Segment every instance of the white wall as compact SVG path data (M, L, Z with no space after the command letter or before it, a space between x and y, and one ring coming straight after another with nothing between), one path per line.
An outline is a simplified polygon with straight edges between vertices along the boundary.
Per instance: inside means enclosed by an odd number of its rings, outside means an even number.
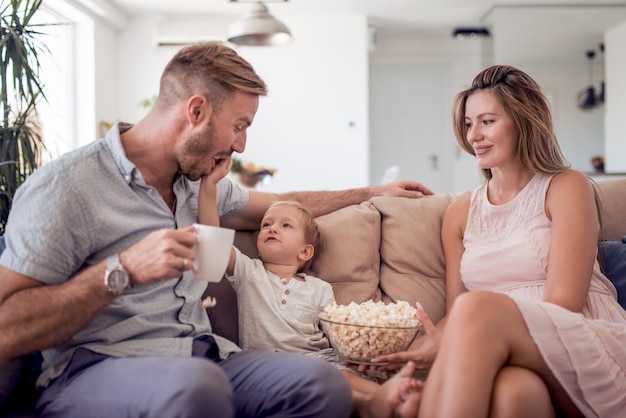
M92 133L98 139L101 133L99 127L100 121L112 121L116 120L118 114L116 98L116 90L120 76L118 72L117 47L117 33L115 29L108 25L99 21L95 21L94 30L95 38L94 42L96 46L94 55L95 65L93 76L95 80L95 97L93 97L94 104L92 109L93 113L92 119L88 119L92 124ZM83 94L80 90L78 94Z
M465 153L457 144L452 130L451 115L452 102L455 94L470 85L473 78L482 68L482 53L484 46L482 40L470 40L458 41L446 35L378 34L376 48L370 55L370 66L374 68L379 67L419 67L427 69L439 66L445 74L446 81L443 89L439 94L444 97L442 106L439 97L407 92L416 103L416 110L438 103L436 111L440 113L443 119L443 127L438 128L438 134L424 138L416 138L416 141L423 141L440 143L439 170L435 173L424 173L424 178L413 178L424 181L429 186L433 185L437 192L456 192L471 189L482 179L474 158ZM389 119L385 114L372 114L378 123L382 125L381 131L385 131L386 135L371 138L371 142L386 145L399 154L408 151L394 143L394 131L399 128L384 123ZM428 153L432 151L431 144L419 144L424 153L420 154L419 150L410 150L415 165L429 165ZM382 168L373 154L371 164L373 172L380 172ZM402 110L389 106L386 112L398 112ZM433 181L426 180L433 174L441 177ZM439 123L440 121L425 120L421 123ZM415 114L416 119L420 118L420 114ZM399 97L397 102L404 101Z
M593 168L590 162L591 158L598 155L604 155L604 118L605 108L601 106L590 110L582 110L577 107L577 99L579 92L589 84L588 66L552 66L548 67L534 64L520 64L519 68L531 75L541 86L549 100L552 107L556 134L565 157L570 161L572 168L585 172L592 172Z
M579 64L560 65L529 62L501 61L497 51L506 49L498 41L497 36L489 40L455 40L450 36L402 35L384 35L379 35L376 50L371 54L370 63L371 67L397 65L438 65L446 69L448 81L441 94L445 96L445 105L440 110L445 116L447 125L441 137L427 139L433 141L443 141L445 145L442 156L442 170L439 174L442 178L431 183L444 185L440 191L460 192L472 188L483 179L473 157L465 153L457 144L452 131L451 107L454 96L460 91L468 87L476 74L488 65L497 64L513 65L530 74L543 88L553 107L556 133L564 153L573 168L586 172L592 172L590 158L596 155L604 155L604 108L600 107L589 111L580 110L576 105L578 92L587 86L589 81L588 64L583 58ZM394 126L388 126L388 135L383 138L371 137L372 142L385 141L389 147L396 148L397 144L391 142L394 135ZM427 103L437 103L432 97L413 95L414 100ZM381 171L373 157L371 164L373 174ZM416 164L425 164L425 156L415 155ZM371 115L383 121L388 117L384 115Z
M255 126L250 130L247 154L251 159L280 169L269 188L279 191L299 189L339 189L367 186L369 181L368 124L368 42L367 21L365 16L323 16L287 20L295 39L293 44L267 50L256 48L240 48L240 52L254 65L269 85L269 96L264 100L255 121Z
M606 71L607 82L605 143L606 143L605 171L609 173L626 172L626 125L624 121L626 113L626 79L624 75L626 71L626 50L623 46L626 42L626 22L623 23L607 31L605 39L607 52Z
M290 28L294 37L294 43L279 47L238 47L240 54L248 59L269 86L269 96L261 99L260 108L248 133L248 144L241 160L279 169L266 190L279 192L300 189L340 189L365 186L369 180L368 129L368 50L367 21L363 15L338 16L280 17ZM132 122L136 121L146 112L137 106L140 101L157 93L160 74L165 65L179 47L156 46L154 33L161 18L157 17L142 17L129 20L128 27L119 33L117 45L117 118Z
M592 157L604 154L604 106L590 110L582 110L577 107L578 94L590 85L590 69L586 51L593 48L598 48L601 42L602 24L605 20L612 19L617 12L604 15L606 11L600 8L596 10L584 8L527 8L521 7L495 9L490 17L491 29L493 36L493 63L512 65L526 72L540 84L552 106L556 134L564 154L571 164L572 168L586 172L592 172L593 168L590 162ZM596 13L603 13L592 22L598 26L599 39L581 39L578 44L565 43L562 36L550 36L551 32L558 32L561 24L565 28L586 23ZM566 61L555 60L552 55L548 54L542 56L517 54L518 49L529 50L523 46L539 42L550 45L552 50L559 50L561 58L568 57ZM602 71L604 57L598 52L593 68L591 81L597 90L603 76ZM535 24L539 29L535 31L531 30L525 35L523 28L531 28Z
M391 35L378 34L376 49L368 55L369 38L366 17L346 15L340 16L279 17L293 30L294 42L286 46L266 48L239 48L239 52L249 60L269 85L269 97L263 98L255 122L249 132L248 147L241 159L279 169L267 190L279 192L300 189L338 189L363 186L377 181L379 177L376 155L370 155L369 122L369 67L389 64L439 66L446 71L443 113L449 119L451 102L455 94L468 86L475 75L488 64L485 56L500 64L497 57L489 56L485 41L455 41L451 36ZM96 120L124 120L135 123L145 112L138 102L157 93L160 72L179 47L159 47L154 40L155 29L164 20L157 16L130 18L125 28L119 31L99 29L96 44L98 53ZM566 156L578 170L590 171L589 157L603 153L603 109L584 112L575 107L576 93L588 83L587 64L562 66L507 62L528 71L545 88L555 108L556 130ZM470 189L481 180L474 158L461 151L453 138L451 121L436 140L443 142L441 169L442 192L457 192ZM394 147L392 126L387 137L390 147ZM429 97L415 97L427 105ZM212 26L224 27L223 21ZM396 110L390 105L389 113Z

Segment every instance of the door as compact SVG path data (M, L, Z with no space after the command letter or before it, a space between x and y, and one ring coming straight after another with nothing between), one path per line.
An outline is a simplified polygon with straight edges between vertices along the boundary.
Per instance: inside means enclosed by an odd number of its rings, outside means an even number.
M418 64L385 64L370 67L370 184L380 184L384 176L394 170L389 167L398 167L398 178L420 181L436 192L448 192L451 188L449 163L445 150L451 146L445 143L450 137L452 123L451 118L450 102L446 93L446 67L442 65Z

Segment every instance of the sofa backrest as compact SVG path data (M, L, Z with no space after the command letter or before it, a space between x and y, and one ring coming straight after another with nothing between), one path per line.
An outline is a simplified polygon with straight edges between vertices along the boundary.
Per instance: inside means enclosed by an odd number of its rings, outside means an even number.
M601 218L602 224L601 239L608 240L617 240L626 235L626 178L618 178L614 179L604 180L597 183L601 207Z
M379 287L380 262L381 222L380 214L370 201L357 205L349 206L316 219L322 235L324 243L322 247L317 253L309 270L309 274L323 279L332 284L336 301L340 304L346 304L352 301L381 300L381 291Z
M386 302L404 300L412 304L419 301L435 323L445 315L445 267L440 234L443 215L447 207L454 198L453 194L438 194L419 199L376 197L359 205L353 205L317 218L325 243L316 256L311 266L310 273L331 283L338 303L361 302L369 299ZM618 239L626 235L626 179L598 181L602 215L602 239ZM218 299L217 306L208 310L215 332L237 342L236 300L232 289L226 279L217 284L211 283L206 291ZM255 242L258 231L237 231L235 245L249 256L257 257Z
M412 304L419 301L436 322L445 314L445 267L440 235L443 213L454 197L450 194L439 194L418 199L383 197L377 197L358 205L347 207L317 219L326 244L311 265L310 273L332 283L337 303L363 302L369 299L388 302L407 301Z
M433 321L437 321L445 315L445 264L441 240L441 226L444 212L454 197L450 194L440 194L418 199L405 199L377 197L371 200L381 215L382 231L380 254L380 286L385 302L404 300L412 304L419 301Z

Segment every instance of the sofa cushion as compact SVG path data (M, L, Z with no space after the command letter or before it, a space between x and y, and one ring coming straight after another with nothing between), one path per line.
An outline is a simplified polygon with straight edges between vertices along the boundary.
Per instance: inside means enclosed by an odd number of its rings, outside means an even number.
M18 386L21 381L22 371L21 362L20 358L5 364L0 364L0 411L2 411L4 406Z
M330 282L333 288L337 302L341 304L347 304L352 301L362 302L369 299L380 300L381 296L378 279L380 268L379 248L380 244L380 214L368 201L358 205L352 205L320 217L316 219L322 234L324 245L317 253L309 270L310 274ZM217 301L216 306L206 309L215 333L238 343L237 303L235 293L229 281L223 280L218 283L209 283L204 295L215 297ZM245 254L251 257L258 257L256 246L257 231L237 231L234 244L238 248Z
M441 240L441 226L443 215L452 198L452 194L438 194L418 199L404 199L384 197L376 197L371 200L382 216L381 268L380 285L384 295L384 300L396 302L401 299L412 304L419 302L435 323L445 315L445 265Z
M35 386L35 382L41 371L42 357L40 353L31 353L23 356L0 366L0 417L11 418L32 418L36 416L35 412L35 407L39 394Z
M316 219L322 235L324 243L321 250L316 255L309 271L310 274L327 281L332 284L337 303L346 304L352 301L361 302L371 299L376 301L381 300L381 293L379 287L380 256L379 252L381 232L381 226L380 215L370 202L364 202L359 205L354 205L343 208L326 215L321 216Z
M626 235L626 222L624 222L624 217L626 213L626 179L612 179L600 181L596 184L599 191L602 227L601 235L601 239L608 240L619 240Z

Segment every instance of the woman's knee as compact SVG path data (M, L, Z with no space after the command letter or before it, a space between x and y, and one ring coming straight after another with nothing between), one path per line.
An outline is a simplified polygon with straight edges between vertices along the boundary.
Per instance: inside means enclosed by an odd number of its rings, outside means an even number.
M448 315L448 324L452 323L456 325L487 328L491 327L501 318L506 314L508 310L514 308L514 303L508 296L494 292L484 291L472 291L461 294L455 301Z
M501 369L495 378L491 407L491 412L490 416L496 418L522 418L530 416L540 418L551 418L555 417L555 413L547 386L537 374L527 369L512 366L508 366Z
M483 312L491 312L495 310L499 304L502 298L508 298L508 296L498 293L487 291L479 291L471 291L463 293L456 298L451 310L450 314L456 313L460 315L467 315L474 316L479 315Z

